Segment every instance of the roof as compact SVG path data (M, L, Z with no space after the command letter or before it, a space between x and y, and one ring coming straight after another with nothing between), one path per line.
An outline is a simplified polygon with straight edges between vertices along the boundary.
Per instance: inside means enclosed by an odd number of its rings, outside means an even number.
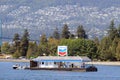
M62 62L60 61L65 62L90 62L92 60L85 56L63 56L65 57L57 56L38 56L38 57L33 59L33 61L41 61L54 62Z

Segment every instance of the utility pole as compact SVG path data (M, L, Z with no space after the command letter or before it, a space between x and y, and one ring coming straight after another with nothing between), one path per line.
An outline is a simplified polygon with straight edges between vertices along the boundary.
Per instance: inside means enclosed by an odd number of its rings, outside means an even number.
M2 50L1 51L2 41L2 23L0 19L0 54Z

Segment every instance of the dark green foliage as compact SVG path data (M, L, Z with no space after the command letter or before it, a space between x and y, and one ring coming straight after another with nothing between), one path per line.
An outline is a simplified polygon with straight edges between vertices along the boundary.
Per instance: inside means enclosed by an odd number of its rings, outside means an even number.
M4 42L1 47L1 49L2 53L6 54L10 54L10 44L8 42Z
M104 37L103 38L100 43L97 47L98 48L97 52L99 53L99 59L102 60L110 60L111 61L120 60L116 58L119 58L115 55L118 55L119 57L118 53L119 54L119 52L118 48L119 44L118 45L119 41L119 37L120 39L119 34L119 27L117 30L114 23L114 20L112 20L110 24L108 32L108 36ZM118 52L117 51L118 49Z
M21 55L18 49L13 55L14 58L19 58Z
M74 39L75 37L75 35L74 34L70 34L70 39Z
M40 38L40 44L42 45L46 45L47 43L47 38L45 34L43 34Z
M108 36L112 42L114 39L114 38L119 36L118 33L117 29L115 27L114 20L112 20L110 24L108 32Z
M43 34L40 38L40 42L38 46L36 42L30 42L29 39L29 34L27 30L25 30L23 35L21 39L18 33L15 34L13 40L14 43L11 45L8 43L6 43L2 44L1 51L2 49L2 53L11 54L16 58L19 58L21 56L26 56L28 58L33 58L39 56L45 56L43 55L50 56L56 56L57 54L57 47L62 45L64 46L68 46L68 56L87 56L93 60L97 60L108 61L106 60L113 61L120 61L120 26L117 28L116 28L113 20L112 19L110 26L109 25L108 35L104 37L100 40L97 38L96 38L93 40L87 39L87 36L85 30L84 30L82 25L80 25L77 29L77 34L71 34L67 25L68 24L65 24L61 33L60 33L59 33L57 27L56 29L53 33L53 37L49 37L48 40L45 34ZM61 34L61 38L62 37L60 40L60 35L58 34ZM76 36L77 35L78 39L75 38Z
M120 24L118 27L118 36L120 39Z
M49 38L48 43L49 50L49 54L50 56L54 56L57 55L57 47L59 43L60 40L52 38Z
M85 31L82 25L80 25L79 27L78 25L77 32L77 36L78 38L82 38L87 39L87 36Z
M65 24L62 31L61 36L62 38L69 39L70 35L70 32L67 24Z
M21 46L20 44L21 48L20 51L21 52L21 56L26 56L29 44L29 34L26 28L24 32L24 33L21 39Z
M116 49L116 53L115 56L118 61L120 61L120 42L119 40L118 45Z
M36 43L37 42L29 42L29 45L26 57L29 58L33 58L38 55L36 55L38 47Z
M49 54L48 49L48 42L47 38L45 34L43 34L40 38L40 43L38 49L38 55L43 55L41 56L45 55L48 55Z
M106 60L110 57L108 57L110 53L107 52L111 52L109 50L109 48L111 44L109 41L110 41L108 37L104 37L101 41L98 49L100 54L99 58L102 60Z
M92 59L96 58L97 54L96 55L97 47L94 42L90 40L80 39L62 39L60 43L60 45L64 45L68 46L68 55L71 56L87 56L91 58Z
M14 43L12 48L12 52L18 51L17 50L20 52L20 37L18 33L15 33L14 36L13 41ZM13 50L14 50L15 51L13 51Z
M57 27L53 33L53 38L58 39L60 39L60 34L58 30L58 29Z

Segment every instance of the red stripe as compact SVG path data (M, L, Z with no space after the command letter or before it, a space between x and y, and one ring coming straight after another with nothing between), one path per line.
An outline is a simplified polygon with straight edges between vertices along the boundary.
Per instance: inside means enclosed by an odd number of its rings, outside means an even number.
M66 52L59 52L59 55L62 56L66 55Z

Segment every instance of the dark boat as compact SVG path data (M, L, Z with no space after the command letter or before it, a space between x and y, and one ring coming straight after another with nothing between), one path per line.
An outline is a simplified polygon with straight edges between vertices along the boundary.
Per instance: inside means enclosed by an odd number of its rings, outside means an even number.
M90 66L86 68L86 72L97 72L98 71L97 67L96 67L93 65Z
M16 69L20 66L17 65L13 65L13 69Z

